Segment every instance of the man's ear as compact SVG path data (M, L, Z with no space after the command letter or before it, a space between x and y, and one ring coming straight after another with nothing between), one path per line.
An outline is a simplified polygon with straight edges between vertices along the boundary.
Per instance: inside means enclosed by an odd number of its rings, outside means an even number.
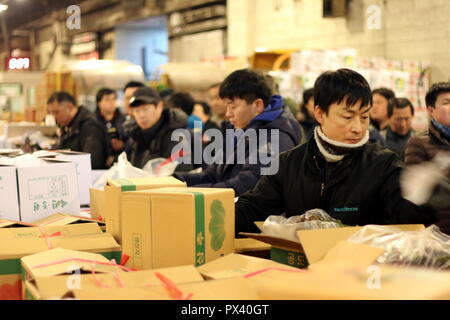
M162 111L164 107L164 104L162 100L156 105L156 109L159 111Z
M428 105L427 110L430 116L432 116L435 110L435 108L431 107L430 108Z
M264 103L262 99L256 99L253 103L255 104L256 110L258 114L261 114L264 110L265 108Z
M325 112L322 110L320 106L315 106L314 111L314 116L317 122L322 125L324 121Z

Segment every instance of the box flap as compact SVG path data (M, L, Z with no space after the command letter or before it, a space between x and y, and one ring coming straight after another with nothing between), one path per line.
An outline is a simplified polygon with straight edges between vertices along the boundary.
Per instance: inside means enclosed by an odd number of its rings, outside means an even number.
M31 278L40 277L46 277L66 274L78 269L79 270L87 272L95 271L96 273L117 272L123 272L120 268L116 266L108 265L112 263L102 255L93 253L56 248L54 249L44 251L21 258L22 266Z
M320 229L312 230L301 230L297 231L297 235L300 240L309 263L313 264L323 259L328 251L340 241L344 241L346 240L355 233L364 227L345 227L343 228ZM396 227L403 231L415 231L424 229L424 225L391 225L391 227Z
M39 237L44 238L44 236L56 236L55 233L60 233L61 236L70 236L82 234L88 234L103 233L99 226L95 223L87 223L85 224L74 225L56 226L48 226L44 227L34 226L29 226L13 228L8 228L0 230L0 240L17 240L27 238L34 238ZM1 253L4 247L0 247L0 255Z
M177 287L184 297L191 295L191 300L259 300L258 292L251 282L245 279L227 279L225 280L217 280L178 285ZM74 290L73 295L76 299L85 300L170 300L175 299L170 296L166 288L162 286L157 286L149 288L132 288L110 289Z
M271 245L268 244L261 241L249 238L238 238L240 239L235 239L235 250L237 253L242 252L253 251L266 250L270 250L271 246Z
M314 264L309 266L309 269L326 268L336 269L341 266L356 267L366 267L372 265L380 255L384 253L384 249L377 248L362 244L345 241L340 241L338 244L328 251L324 259Z
M48 226L63 225L67 225L82 221L89 223L89 222L96 223L102 225L106 224L102 221L99 221L95 219L91 219L86 217L70 215L68 214L57 213L42 219L33 222L33 225L34 224L38 226Z
M267 235L262 234L248 233L240 232L239 234L244 236L264 242L276 247L292 250L296 251L300 251L303 250L302 246L299 242L295 242L290 240L285 239Z
M237 254L230 254L196 268L206 279L221 279L242 277L253 272L260 271L267 268L279 268L297 270L296 268L291 267L270 260L254 257Z
M0 220L0 228L13 228L22 227L20 228L27 227L36 227L36 225L28 223L18 221L6 220Z
M171 186L171 185L181 187L186 187L186 183L179 180L173 177L153 177L149 178L140 178L118 179L107 179L107 185L121 188L122 191L133 191L145 189L150 189Z

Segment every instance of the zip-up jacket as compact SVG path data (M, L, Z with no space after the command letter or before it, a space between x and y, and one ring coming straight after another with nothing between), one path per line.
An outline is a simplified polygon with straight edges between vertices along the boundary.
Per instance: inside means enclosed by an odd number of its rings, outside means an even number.
M349 226L373 224L432 224L436 220L434 211L427 207L419 207L402 198L399 180L400 173L402 169L402 163L396 154L376 144L368 143L339 162L334 164L326 162L320 153L313 137L305 144L280 155L280 162L279 171L274 175L262 177L254 189L241 196L236 204L236 235L240 232L259 232L254 225L254 221L264 221L268 216L284 214L288 217L302 214L311 209L321 208L331 216Z

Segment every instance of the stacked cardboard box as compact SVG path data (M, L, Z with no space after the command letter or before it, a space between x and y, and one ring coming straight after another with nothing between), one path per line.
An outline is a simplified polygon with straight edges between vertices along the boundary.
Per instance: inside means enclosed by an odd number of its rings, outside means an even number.
M61 226L43 227L5 228L0 229L0 243L5 244L0 247L0 297L5 298L20 299L21 277L20 259L25 256L59 247L67 249L98 253L102 254L109 260L114 259L119 262L121 258L121 248L113 238L108 233L103 233L97 223L87 223Z

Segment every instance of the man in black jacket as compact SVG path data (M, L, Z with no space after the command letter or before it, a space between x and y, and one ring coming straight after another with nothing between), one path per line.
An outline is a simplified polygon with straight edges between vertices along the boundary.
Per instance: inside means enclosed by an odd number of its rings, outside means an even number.
M108 156L107 165L108 167L112 166L113 162L116 161L119 155L124 149L124 136L123 125L125 121L125 117L117 107L116 102L117 97L116 92L108 88L102 88L97 92L96 99L97 107L95 111L95 115L98 122L102 124L107 132L109 137L109 143L110 155Z
M279 171L275 174L262 177L254 189L241 196L236 204L236 232L258 232L253 221L262 221L271 215L286 214L287 217L300 215L311 209L319 208L324 210L334 218L340 220L347 225L388 224L409 224L422 223L428 225L435 221L435 214L402 198L399 180L402 164L396 154L375 144L369 143L369 113L371 105L371 94L369 84L360 74L348 69L341 69L334 72L326 72L317 79L314 90L315 109L314 114L318 123L313 136L306 144L280 155Z
M106 169L106 161L108 154L108 149L107 134L101 124L97 121L92 113L87 109L81 106L77 108L75 99L71 95L62 91L53 93L49 98L47 102L48 113L53 115L60 128L60 136L57 149L69 149L73 151L85 152L91 154L91 163L92 169Z
M171 141L172 134L175 130L185 128L187 124L185 119L181 119L176 111L164 107L163 102L158 93L153 89L147 87L143 87L136 90L130 101L130 107L137 125L131 132L126 148L129 161L136 167L143 168L149 160L157 158L168 158L172 156L172 151L179 141ZM177 171L190 170L193 166L179 165Z

